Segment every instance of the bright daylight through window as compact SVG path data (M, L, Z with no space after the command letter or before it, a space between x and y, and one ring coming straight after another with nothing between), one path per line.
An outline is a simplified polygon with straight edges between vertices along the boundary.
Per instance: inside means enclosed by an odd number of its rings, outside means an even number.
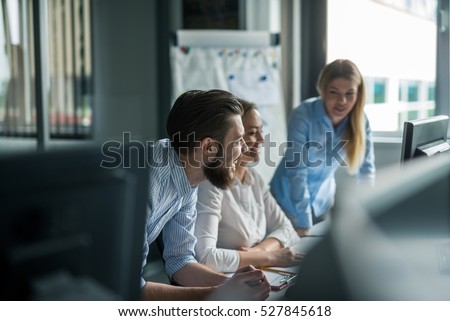
M327 61L331 61L337 58L347 58L353 60L359 67L366 81L367 95L365 110L368 116L373 131L393 132L402 130L404 121L432 116L435 114L435 98L437 31L436 13L437 9L437 0L328 0Z

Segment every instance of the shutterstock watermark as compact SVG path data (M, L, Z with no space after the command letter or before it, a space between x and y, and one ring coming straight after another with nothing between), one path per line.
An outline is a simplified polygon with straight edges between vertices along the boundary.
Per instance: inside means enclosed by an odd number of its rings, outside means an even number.
M314 168L324 166L332 166L335 160L340 166L347 167L348 165L344 156L344 148L348 141L346 140L339 140L335 141L333 132L328 131L324 133L323 141L308 141L302 144L295 143L291 141L283 142L278 142L272 141L270 133L264 136L264 142L259 147L262 151L263 158L252 163L251 166L256 166L261 162L270 167L275 167L280 165L272 158L278 158L283 157L282 162L286 168L294 168L300 166ZM104 143L101 150L103 157L100 166L104 168L128 168L133 167L144 168L148 166L157 168L172 165L184 167L183 163L175 159L170 158L167 153L162 153L155 149L155 145L158 141L147 141L144 143L137 140L131 140L131 132L123 132L122 141L111 140ZM236 145L237 141L230 142L224 145L220 142L215 141L216 146L214 151L215 156L203 160L195 150L200 148L200 143L198 140L190 157L186 160L193 167L199 166L214 167L229 166L233 163L236 152ZM240 148L246 150L246 145L251 149L254 143L247 142L245 144L241 143ZM179 149L187 154L189 152L188 148L184 147ZM191 139L195 140L194 134Z

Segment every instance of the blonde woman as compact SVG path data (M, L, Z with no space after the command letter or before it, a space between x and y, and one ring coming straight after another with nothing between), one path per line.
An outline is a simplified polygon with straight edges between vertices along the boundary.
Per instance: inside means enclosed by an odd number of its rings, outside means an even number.
M292 221L297 232L301 236L307 235L311 227L316 223L321 221L334 203L334 199L336 187L334 176L336 170L341 166L346 166L351 174L356 174L359 179L373 182L375 173L373 145L370 126L363 109L365 102L365 90L363 78L356 65L351 60L339 59L326 65L322 70L318 78L317 87L320 97L311 98L304 101L291 113L288 128L288 145L283 159L280 163L270 183L272 193L282 208Z
M224 272L233 272L246 265L261 266L290 266L299 263L304 256L292 249L300 240L292 224L272 196L268 187L259 174L249 165L259 161L259 151L263 141L261 117L255 105L240 98L244 111L242 118L244 129L244 139L248 147L236 164L234 181L229 189L221 189L208 182L201 183L198 188L197 215L195 226L195 234L197 241L195 248L196 257L198 261L217 271Z

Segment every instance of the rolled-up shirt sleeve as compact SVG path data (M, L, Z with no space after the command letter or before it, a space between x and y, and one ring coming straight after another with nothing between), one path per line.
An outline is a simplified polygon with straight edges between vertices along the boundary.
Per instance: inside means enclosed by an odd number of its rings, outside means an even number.
M171 218L163 228L163 233L164 251L163 255L166 267L166 271L170 278L172 278L173 274L189 263L197 262L195 258L195 254L194 250L196 241L194 234L194 228L197 214L196 207L196 193L193 193L188 196L189 198L183 206L179 210L176 215Z
M147 256L149 253L148 235L146 229L144 229L144 235L143 254L141 268L141 278L140 283L142 288L145 285L146 281L142 276L143 274L144 268L147 263Z
M375 184L375 166L374 161L375 163L374 149L372 133L370 125L368 120L366 116L366 132L365 151L364 158L361 166L357 174L358 182L364 184L368 184L372 186Z

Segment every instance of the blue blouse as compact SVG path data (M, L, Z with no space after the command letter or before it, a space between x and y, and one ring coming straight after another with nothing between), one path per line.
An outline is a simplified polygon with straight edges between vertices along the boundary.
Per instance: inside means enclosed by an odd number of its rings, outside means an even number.
M345 142L342 137L349 117L345 118L335 129L326 112L323 100L319 96L304 101L300 106L293 110L288 125L288 144L283 158L278 166L270 183L272 193L285 212L291 219L295 228L308 228L313 225L312 215L319 217L328 211L334 203L336 188L334 174L340 166L347 166L346 159ZM374 154L371 129L366 116L366 145L365 156L357 175L359 179L373 181L375 176Z

